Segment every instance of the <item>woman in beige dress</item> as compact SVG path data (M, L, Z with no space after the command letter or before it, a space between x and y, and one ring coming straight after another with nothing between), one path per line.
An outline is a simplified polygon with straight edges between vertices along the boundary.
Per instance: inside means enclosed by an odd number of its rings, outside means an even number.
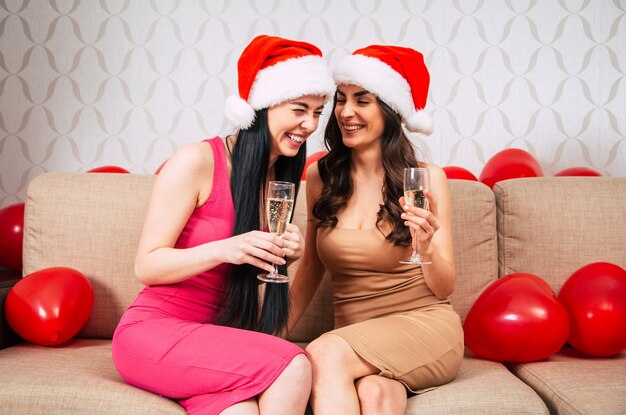
M312 298L325 272L331 275L334 295L335 329L310 343L306 350L313 367L312 406L315 414L405 414L408 394L420 393L455 379L462 360L464 347L461 321L448 300L455 284L451 229L451 202L445 174L441 168L418 160L402 125L411 132L431 133L430 119L423 111L428 90L429 76L421 54L412 49L393 46L368 46L343 59L333 72L337 86L333 110L325 134L325 143L330 152L306 171L308 218L305 253L292 288L293 314L291 324L295 324ZM404 167L428 167L431 179L430 192L425 192L430 206L429 210L408 206L402 196ZM410 257L414 246L427 265L409 265L399 263Z

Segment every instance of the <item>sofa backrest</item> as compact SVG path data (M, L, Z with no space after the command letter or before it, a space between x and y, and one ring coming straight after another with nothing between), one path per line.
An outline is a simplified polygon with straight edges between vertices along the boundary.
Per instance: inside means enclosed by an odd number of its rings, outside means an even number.
M134 276L134 259L154 179L154 176L105 173L47 173L38 176L30 183L27 194L24 230L23 269L24 276L44 268L60 266L73 268L84 274L91 281L95 295L94 307L90 318L77 337L100 338L111 338L120 317L143 286Z
M478 295L497 278L498 267L497 256L496 215L494 195L490 189L481 183L462 180L449 180L453 209L453 226L454 256L457 273L456 286L451 298L454 307L463 320ZM329 276L325 275L320 287L302 318L288 337L291 341L307 342L333 328L332 290ZM296 223L304 234L306 227L306 207L304 190L306 185L303 181L292 222ZM289 273L293 276L297 270L298 262L290 266Z
M460 180L449 180L453 211L453 228L454 256L456 271L456 287L450 298L454 308L463 320L474 302L486 287L496 280L498 276L496 218L496 213L494 195L490 188L479 182Z
M535 274L548 282L557 294L563 284L574 271L591 262L611 262L626 269L626 178L594 177L546 177L509 180L497 183L493 189L496 197L498 226L499 276L520 272Z
M120 318L142 287L134 276L134 258L155 177L148 175L93 173L46 173L35 178L29 186L26 203L23 262L25 275L44 268L59 266L75 268L89 278L95 290L95 303L91 317L78 337L110 338ZM457 286L451 298L456 311L464 318L473 302L483 289L497 278L496 219L494 196L489 188L478 182L451 180L450 185L453 207L454 254L457 271ZM308 341L333 328L332 290L329 278L325 277L311 304L297 326L289 335L291 341ZM304 233L306 229L306 183L302 182L293 220ZM299 263L290 265L289 274L294 276Z

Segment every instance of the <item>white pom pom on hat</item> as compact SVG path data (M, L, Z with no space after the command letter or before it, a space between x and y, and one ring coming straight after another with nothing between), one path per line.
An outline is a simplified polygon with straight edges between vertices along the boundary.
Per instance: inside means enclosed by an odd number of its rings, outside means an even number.
M427 135L431 134L433 130L433 122L431 117L423 110L420 110L415 112L406 119L405 120L405 124L408 130L414 132L420 132Z
M262 35L254 38L242 53L238 62L238 89L239 95L233 95L227 98L225 109L225 116L236 128L247 129L253 124L257 110L270 107L304 95L316 95L323 96L326 103L333 95L336 88L330 71L319 49L315 46L306 42L296 41L273 36Z
M432 134L433 124L431 117L423 110L425 106L429 88L430 76L424 61L423 55L413 49L399 46L373 45L354 51L352 55L347 56L335 67L333 74L336 84L356 84L366 89L377 96L401 116L408 131L426 134Z
M237 95L231 95L226 99L225 112L226 118L233 124L239 128L246 129L252 125L255 119L255 111L250 104Z

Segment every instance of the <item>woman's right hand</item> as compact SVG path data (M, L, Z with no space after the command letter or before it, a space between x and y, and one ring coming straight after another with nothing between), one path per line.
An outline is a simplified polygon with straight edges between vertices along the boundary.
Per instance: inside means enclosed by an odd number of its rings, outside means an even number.
M282 265L286 263L284 256L284 240L273 233L258 231L251 231L246 233L234 236L223 241L225 244L225 262L236 264L242 264L246 263L269 272L273 271L272 264Z

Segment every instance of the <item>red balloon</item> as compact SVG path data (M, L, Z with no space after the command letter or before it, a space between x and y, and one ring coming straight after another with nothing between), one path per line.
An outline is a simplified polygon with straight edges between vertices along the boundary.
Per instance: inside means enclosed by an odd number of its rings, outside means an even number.
M479 180L491 188L496 182L509 179L528 177L544 177L543 172L537 160L529 153L524 150L511 148L503 150L497 153L488 160L480 174Z
M584 353L594 356L612 356L626 350L626 270L614 264L603 262L595 262L582 267L573 273L566 281L559 293L558 297L568 313L571 324L571 329L568 341L571 346Z
M324 151L319 151L312 154L307 157L302 175L301 180L306 180L306 173L308 166L321 158L328 153L327 151L323 150Z
M6 207L0 210L0 264L4 267L18 271L21 271L22 267L23 235L25 203L18 203Z
M97 167L89 170L86 172L91 173L119 173L127 174L131 173L127 170L121 167L115 166L100 166L102 167Z
M14 331L23 338L33 343L45 346L52 346L61 344L67 341L77 334L87 321L93 308L94 296L92 285L83 274L73 269L64 267L53 267L34 272L24 277L13 286L6 297L5 310L7 321Z
M567 176L602 176L602 174L590 168L586 167L574 167L572 168L565 169L555 174L556 177Z
M156 170L155 169L154 175L158 175L167 162L169 160L164 161Z
M448 179L456 179L465 180L478 181L475 175L468 170L462 167L456 166L447 166L442 168L443 169Z
M526 273L514 273L501 278L491 284L479 297L471 308L464 321L465 341L469 349L480 357L496 361L527 362L545 359L559 350L566 342L569 331L569 323L567 313L548 284L537 276Z

